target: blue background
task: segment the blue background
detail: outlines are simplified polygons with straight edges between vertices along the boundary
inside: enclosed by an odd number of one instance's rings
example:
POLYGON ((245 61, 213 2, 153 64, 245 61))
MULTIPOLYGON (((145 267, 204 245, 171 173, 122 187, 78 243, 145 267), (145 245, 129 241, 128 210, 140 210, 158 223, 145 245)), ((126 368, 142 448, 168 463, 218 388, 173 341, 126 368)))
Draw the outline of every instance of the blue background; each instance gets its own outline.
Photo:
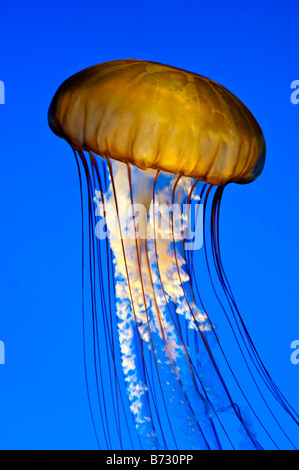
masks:
POLYGON ((123 58, 139 58, 165 63, 196 72, 214 79, 235 93, 251 110, 263 129, 267 145, 267 160, 263 174, 255 183, 245 186, 232 185, 225 191, 222 215, 222 240, 223 260, 241 311, 254 341, 271 374, 292 404, 298 409, 299 366, 291 365, 291 341, 299 339, 298 304, 298 202, 299 142, 298 137, 299 107, 290 103, 291 81, 298 79, 299 5, 297 1, 195 1, 142 0, 29 1, 2 0, 0 7, 0 31, 1 47, 0 78, 6 85, 6 104, 0 106, 1 159, 0 184, 1 223, 0 242, 0 338, 6 345, 6 366, 0 366, 0 448, 92 448, 96 446, 86 396, 83 367, 81 309, 81 239, 80 198, 76 165, 70 148, 48 129, 47 110, 54 93, 62 81, 83 68, 105 61, 123 58))

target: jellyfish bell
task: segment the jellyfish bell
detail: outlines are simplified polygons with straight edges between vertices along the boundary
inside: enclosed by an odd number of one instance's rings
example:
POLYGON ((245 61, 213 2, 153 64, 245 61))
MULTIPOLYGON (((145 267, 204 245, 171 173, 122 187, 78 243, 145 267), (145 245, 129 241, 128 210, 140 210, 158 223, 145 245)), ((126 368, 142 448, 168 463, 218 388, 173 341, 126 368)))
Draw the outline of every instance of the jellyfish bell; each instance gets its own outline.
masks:
POLYGON ((96 65, 80 72, 64 82, 55 94, 49 110, 49 124, 55 134, 65 139, 73 148, 78 164, 82 196, 82 171, 86 174, 90 231, 89 244, 94 350, 99 352, 94 357, 102 441, 107 448, 114 448, 114 437, 120 447, 126 446, 124 439, 129 436, 132 447, 159 449, 179 449, 262 448, 254 432, 257 426, 266 443, 277 447, 275 440, 263 423, 263 419, 239 382, 237 373, 230 364, 210 315, 205 307, 194 261, 194 251, 187 253, 181 238, 174 235, 176 222, 173 209, 169 217, 168 207, 177 203, 180 208, 180 219, 187 221, 187 229, 191 231, 191 219, 183 211, 184 201, 191 205, 197 200, 203 204, 203 218, 204 258, 211 284, 236 342, 244 368, 267 412, 288 443, 293 444, 281 427, 264 395, 264 385, 296 423, 297 416, 267 372, 252 342, 238 309, 221 262, 219 239, 219 211, 224 185, 233 182, 242 184, 254 181, 263 170, 265 158, 265 141, 258 123, 244 104, 229 91, 210 79, 166 65, 140 60, 119 60, 96 65), (117 220, 118 236, 100 241, 94 237, 96 225, 93 203, 111 236, 114 231, 112 220, 117 220), (224 301, 220 301, 213 275, 223 291, 224 301), (241 408, 247 408, 254 425, 250 425, 241 408), (128 221, 122 214, 128 214, 134 237, 128 235, 128 221), (146 209, 137 216, 133 208, 135 203, 146 209), (107 405, 113 410, 113 420, 107 416, 107 405), (95 300, 98 295, 102 306, 100 312, 95 300), (214 190, 210 215, 209 200, 214 190), (155 211, 156 204, 159 208, 158 220, 155 211), (215 264, 212 275, 211 260, 215 264), (105 369, 110 380, 105 380, 105 369), (116 300, 110 300, 112 291, 116 300), (161 220, 170 222, 163 226, 161 220), (137 441, 133 435, 136 429, 137 441))
POLYGON ((265 143, 262 131, 253 116, 241 101, 226 89, 210 79, 179 69, 161 64, 146 61, 128 60, 119 60, 93 66, 75 75, 62 84, 54 98, 49 111, 49 121, 51 129, 59 136, 64 138, 77 148, 90 151, 98 155, 108 155, 114 159, 130 163, 142 169, 152 168, 199 179, 208 183, 217 185, 229 182, 251 182, 262 172, 265 156, 265 143))

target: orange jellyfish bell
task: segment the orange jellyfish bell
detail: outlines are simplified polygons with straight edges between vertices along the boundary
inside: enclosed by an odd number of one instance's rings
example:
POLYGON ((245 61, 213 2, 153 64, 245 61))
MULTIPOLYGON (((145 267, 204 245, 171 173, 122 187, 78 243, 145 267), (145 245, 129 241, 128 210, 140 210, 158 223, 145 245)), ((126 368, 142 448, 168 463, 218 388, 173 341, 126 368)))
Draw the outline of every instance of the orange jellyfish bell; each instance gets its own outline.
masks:
POLYGON ((101 156, 107 156, 125 163, 130 163, 142 169, 150 168, 199 179, 207 183, 219 185, 230 182, 247 183, 257 178, 263 169, 265 157, 265 143, 262 131, 254 117, 242 102, 229 91, 212 80, 190 72, 154 62, 135 60, 118 60, 96 65, 80 72, 65 81, 57 91, 49 110, 49 121, 51 129, 59 136, 65 138, 74 148, 90 151, 101 156))

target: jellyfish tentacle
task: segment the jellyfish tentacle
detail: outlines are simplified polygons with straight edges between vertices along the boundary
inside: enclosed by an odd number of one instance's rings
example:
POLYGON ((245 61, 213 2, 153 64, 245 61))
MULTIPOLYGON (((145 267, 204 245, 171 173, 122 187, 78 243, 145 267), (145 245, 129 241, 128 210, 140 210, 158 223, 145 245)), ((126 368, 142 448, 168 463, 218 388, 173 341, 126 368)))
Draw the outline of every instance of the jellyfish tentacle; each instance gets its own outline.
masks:
MULTIPOLYGON (((202 438, 201 443, 202 441, 201 448, 211 450, 210 446, 206 437, 198 420, 195 415, 193 408, 183 384, 181 374, 177 373, 177 378, 179 385, 181 391, 186 401, 186 404, 196 422, 198 429, 202 438)), ((150 275, 150 280, 154 298, 155 304, 156 309, 158 313, 158 317, 161 327, 162 331, 166 326, 162 327, 161 322, 162 315, 160 310, 156 296, 155 287, 152 277, 151 270, 151 266, 147 254, 147 260, 148 268, 150 275)), ((178 339, 174 333, 172 335, 172 339, 169 338, 167 333, 167 338, 163 337, 163 341, 165 345, 165 349, 170 341, 174 341, 178 346, 179 342, 178 339)), ((170 362, 173 371, 180 369, 177 363, 170 353, 166 355, 170 362)), ((188 368, 190 368, 190 363, 189 357, 187 353, 185 353, 184 357, 188 364, 188 368)), ((181 365, 186 367, 184 362, 181 357, 181 365)), ((148 245, 147 241, 145 245, 148 245)), ((202 395, 200 399, 203 399, 202 395)), ((182 346, 186 349, 184 345, 182 346)))
POLYGON ((98 448, 99 449, 101 448, 100 444, 97 430, 95 422, 95 419, 91 402, 91 398, 90 387, 88 378, 87 365, 86 349, 85 340, 85 295, 84 268, 85 264, 84 253, 85 247, 84 224, 84 216, 83 193, 83 189, 81 172, 79 163, 77 155, 75 149, 72 147, 74 154, 78 172, 79 180, 80 193, 81 215, 81 225, 82 255, 81 272, 82 294, 82 325, 83 347, 83 354, 84 372, 86 388, 90 413, 93 427, 98 448))
MULTIPOLYGON (((114 347, 111 343, 111 332, 108 326, 107 320, 105 312, 107 311, 105 297, 103 294, 102 278, 100 273, 99 276, 101 300, 103 311, 105 341, 112 357, 114 356, 114 347)), ((94 212, 91 208, 91 199, 95 189, 91 187, 92 180, 90 178, 89 180, 88 165, 83 152, 77 151, 83 165, 84 171, 87 172, 88 186, 87 190, 90 198, 89 211, 89 225, 91 219, 92 223, 90 229, 93 235, 95 225, 94 224, 93 214, 94 212)), ((99 328, 93 314, 93 343, 97 342, 97 349, 94 349, 94 355, 95 369, 97 366, 97 360, 100 361, 99 340, 98 341, 99 328)), ((106 448, 112 448, 107 442, 108 439, 106 430, 101 401, 98 400, 103 432, 106 443, 106 448)), ((133 447, 132 438, 122 395, 120 395, 121 404, 124 411, 125 423, 128 430, 129 439, 133 447)), ((97 245, 97 251, 93 243, 91 251, 98 256, 97 258, 101 266, 101 260, 97 245)), ((93 423, 95 421, 91 403, 91 399, 89 390, 90 388, 87 383, 88 397, 91 409, 92 419, 93 423)), ((84 249, 82 252, 82 282, 84 286, 84 276, 83 272, 84 264, 84 249)), ((97 164, 94 160, 94 162, 99 183, 101 186, 101 180, 97 164)), ((121 437, 121 427, 116 426, 116 430, 119 436, 121 446, 122 446, 121 437)), ((84 336, 84 360, 86 357, 86 346, 85 333, 84 336)), ((77 164, 78 164, 79 176, 81 178, 80 168, 77 157, 75 152, 77 164)), ((95 290, 94 281, 91 280, 93 287, 94 285, 92 296, 95 296, 95 290)), ((117 379, 118 389, 120 389, 119 378, 117 374, 117 379)), ((97 368, 94 373, 97 381, 98 379, 97 368)), ((112 389, 109 395, 114 400, 112 389)), ((103 378, 101 378, 101 387, 103 391, 103 378)), ((84 233, 81 239, 84 247, 84 233)), ((97 440, 99 440, 97 430, 95 429, 97 440)), ((113 411, 117 423, 117 421, 114 406, 113 411)), ((83 299, 82 312, 84 312, 84 301, 83 299)), ((108 361, 110 361, 110 356, 107 354, 108 361)), ((88 374, 86 369, 87 381, 88 383, 88 374)), ((110 295, 108 295, 109 301, 111 303, 110 295)), ((98 385, 97 385, 95 390, 99 390, 98 385)), ((85 332, 85 320, 83 331, 85 332)), ((84 218, 82 214, 82 225, 84 218)), ((110 367, 108 370, 110 376, 110 367)), ((109 380, 110 385, 111 387, 111 380, 109 380)), ((111 423, 109 423, 109 427, 111 427, 111 423)), ((84 288, 83 290, 83 297, 84 295, 84 288)), ((104 198, 101 199, 105 202, 104 198)), ((139 437, 137 436, 139 442, 139 437)))
MULTIPOLYGON (((149 331, 149 336, 151 339, 151 348, 154 352, 152 356, 158 365, 157 370, 158 375, 159 373, 158 382, 164 382, 166 369, 164 368, 163 364, 165 364, 164 353, 162 353, 163 349, 163 343, 165 343, 166 336, 168 335, 167 329, 164 337, 163 333, 164 327, 161 321, 162 317, 159 313, 159 309, 151 308, 149 312, 147 317, 146 322, 149 326, 148 331, 151 328, 150 323, 150 318, 157 320, 160 325, 160 329, 162 332, 162 345, 158 344, 159 336, 153 332, 149 331)), ((150 289, 150 283, 148 279, 148 274, 150 280, 150 273, 149 269, 145 270, 140 267, 139 270, 139 276, 142 281, 145 282, 149 292, 148 293, 151 299, 155 302, 154 291, 150 289)), ((140 266, 148 265, 147 250, 143 250, 142 247, 145 245, 141 243, 141 254, 138 261, 140 266)), ((205 443, 203 448, 210 448, 205 440, 203 433, 202 438, 205 443)), ((181 395, 183 392, 184 394, 183 390, 179 391, 177 389, 177 393, 181 395)), ((134 241, 135 245, 137 237, 135 233, 134 241)), ((144 299, 142 303, 146 303, 144 299)), ((164 405, 165 407, 165 402, 163 399, 164 405)), ((139 245, 138 247, 137 247, 139 252, 139 245)))
MULTIPOLYGON (((109 311, 109 318, 110 322, 109 329, 110 335, 108 335, 108 341, 112 350, 112 358, 114 374, 114 380, 116 401, 117 415, 117 419, 115 418, 118 424, 117 429, 119 433, 120 445, 121 449, 123 449, 122 436, 122 428, 120 422, 119 388, 118 384, 116 364, 115 355, 115 345, 114 332, 112 310, 112 306, 110 292, 111 292, 110 275, 110 266, 109 249, 108 240, 106 236, 105 240, 106 246, 106 259, 108 275, 107 277, 108 289, 109 311)), ((95 158, 91 151, 89 153, 90 161, 92 166, 94 187, 96 186, 95 181, 95 177, 94 173, 96 173, 97 182, 98 182, 100 190, 101 199, 103 206, 103 217, 106 224, 105 201, 101 179, 97 163, 95 158)), ((98 257, 100 260, 100 250, 99 243, 97 243, 97 249, 98 257)), ((104 301, 103 304, 105 305, 106 319, 107 315, 106 301, 105 296, 103 296, 104 301)), ((112 399, 114 395, 113 391, 111 386, 111 393, 112 399)), ((125 415, 125 420, 127 421, 126 413, 125 415)), ((109 371, 110 373, 110 366, 109 371)), ((109 361, 109 355, 108 358, 109 361)))
MULTIPOLYGON (((135 213, 131 212, 134 230, 133 242, 122 241, 122 256, 124 263, 129 262, 123 286, 127 285, 127 297, 132 310, 132 318, 135 329, 133 343, 136 359, 136 368, 140 373, 140 384, 144 384, 143 397, 138 399, 143 403, 139 411, 144 417, 148 416, 150 421, 143 424, 134 422, 134 410, 131 416, 137 431, 137 438, 141 447, 168 448, 170 435, 177 448, 182 446, 182 437, 177 443, 172 423, 181 419, 191 426, 196 426, 196 435, 185 440, 191 448, 222 448, 221 438, 218 434, 221 429, 234 450, 235 446, 227 432, 221 414, 226 412, 226 400, 236 416, 250 441, 257 450, 262 448, 256 440, 239 407, 233 400, 218 366, 209 339, 214 336, 227 366, 250 410, 276 448, 277 445, 257 414, 241 386, 225 354, 213 324, 202 302, 193 260, 193 254, 185 251, 183 238, 175 236, 174 212, 171 212, 171 236, 169 242, 157 236, 156 217, 152 215, 149 201, 155 206, 157 183, 160 171, 145 176, 145 181, 152 181, 146 189, 140 176, 127 164, 119 163, 126 168, 128 184, 128 199, 133 207, 135 201, 143 201, 147 208, 149 220, 141 223, 153 223, 154 229, 153 241, 147 235, 141 240, 137 233, 135 213), (205 348, 209 364, 214 370, 226 397, 222 403, 217 404, 207 388, 207 379, 202 373, 204 366, 199 359, 205 348), (168 403, 170 396, 164 385, 167 381, 175 392, 173 403, 168 403), (168 435, 163 432, 160 419, 169 420, 168 435), (197 298, 203 310, 205 319, 197 316, 197 298), (166 259, 175 269, 175 277, 164 266, 166 259), (143 189, 143 193, 151 192, 150 196, 136 193, 136 181, 143 189), (181 293, 170 294, 171 282, 178 287, 181 293), (164 260, 161 269, 159 260, 161 248, 164 260), (142 303, 144 320, 138 315, 142 303), (160 404, 164 407, 164 419, 161 415, 160 404), (176 416, 176 409, 181 409, 181 416, 176 416), (206 404, 206 411, 202 410, 200 403, 206 404), (205 331, 205 322, 209 327, 209 331, 205 331), (132 266, 132 255, 136 261, 132 266), (167 280, 165 290, 164 281, 165 276, 167 280), (144 334, 149 334, 146 341, 144 334), (172 350, 172 342, 176 345, 172 350), (192 321, 196 328, 191 327, 192 321), (215 426, 213 416, 217 421, 215 426)), ((112 436, 108 432, 107 411, 104 397, 102 363, 100 359, 98 309, 95 291, 95 275, 98 274, 99 294, 103 310, 103 333, 111 355, 108 359, 110 390, 114 381, 114 392, 112 398, 115 421, 121 447, 123 447, 120 406, 124 407, 120 390, 116 364, 114 327, 122 328, 119 315, 112 321, 113 309, 110 296, 105 294, 102 274, 96 271, 96 259, 101 267, 103 262, 99 240, 95 241, 93 230, 95 223, 92 207, 94 188, 99 185, 99 198, 102 202, 102 215, 108 228, 106 213, 107 190, 112 194, 116 206, 120 179, 114 181, 112 164, 106 156, 107 166, 110 177, 110 186, 103 190, 102 179, 95 156, 90 154, 90 170, 83 153, 78 151, 86 175, 89 216, 88 221, 90 232, 89 241, 91 301, 96 387, 99 407, 106 446, 111 448, 112 436)), ((224 290, 228 282, 223 269, 220 253, 218 228, 219 206, 217 199, 224 188, 217 189, 212 201, 211 221, 207 217, 208 196, 212 194, 213 187, 200 187, 199 195, 192 198, 199 180, 187 185, 180 174, 170 185, 164 185, 163 190, 158 189, 157 196, 162 203, 179 201, 183 215, 183 202, 187 199, 187 235, 191 231, 190 201, 203 198, 204 214, 204 227, 211 227, 211 254, 219 281, 224 290)), ((208 240, 204 233, 204 254, 211 284, 215 288, 206 245, 208 240)), ((106 266, 110 265, 112 253, 110 240, 106 239, 106 266)), ((227 286, 226 294, 230 308, 237 308, 231 289, 227 286)), ((112 283, 108 280, 108 292, 118 290, 119 281, 112 276, 112 283)), ((128 395, 130 405, 132 409, 132 397, 134 393, 134 386, 128 395)), ((194 224, 196 227, 199 211, 198 205, 194 224)), ((122 229, 118 208, 118 226, 122 229)), ((217 301, 221 302, 218 292, 215 292, 217 301)), ((243 348, 236 336, 242 354, 243 348)), ((231 328, 235 329, 229 319, 231 328)), ((241 336, 243 342, 247 337, 241 336)))
MULTIPOLYGON (((237 336, 236 332, 225 308, 216 290, 212 276, 207 251, 206 241, 204 236, 204 248, 207 267, 211 283, 215 296, 223 311, 233 334, 247 369, 260 396, 270 414, 280 429, 291 444, 293 447, 294 445, 284 431, 274 414, 266 400, 253 374, 237 336)), ((215 221, 213 220, 215 216, 215 207, 212 208, 211 225, 211 231, 212 251, 218 277, 225 293, 226 298, 230 297, 229 293, 225 289, 223 278, 217 271, 219 264, 217 260, 217 253, 213 244, 215 245, 214 237, 215 221)), ((277 444, 263 424, 253 409, 235 377, 233 373, 235 380, 245 399, 262 427, 276 448, 279 448, 277 444)), ((228 299, 230 308, 242 341, 249 356, 256 368, 257 368, 244 339, 242 332, 236 318, 231 304, 228 299)), ((217 188, 216 194, 213 200, 213 204, 218 198, 218 191, 221 195, 225 186, 217 188)), ((207 211, 206 207, 207 203, 207 197, 204 202, 204 219, 205 221, 207 211)), ((227 361, 229 369, 233 374, 231 367, 227 361)), ((242 319, 240 318, 245 328, 246 328, 242 319)))
MULTIPOLYGON (((146 372, 145 376, 149 378, 149 373, 145 362, 145 358, 143 346, 138 326, 138 322, 136 314, 134 301, 127 262, 126 259, 125 248, 122 234, 122 230, 120 221, 118 205, 115 185, 114 180, 112 166, 109 157, 107 157, 107 160, 111 182, 113 195, 117 216, 118 225, 120 234, 121 249, 123 254, 123 260, 125 267, 125 272, 127 285, 129 292, 130 301, 134 319, 136 326, 138 340, 143 360, 144 367, 146 372)), ((157 406, 155 403, 154 396, 151 384, 149 380, 148 385, 152 395, 157 418, 159 424, 162 437, 165 443, 165 439, 158 412, 157 411, 157 406)), ((151 408, 147 397, 147 406, 144 401, 142 405, 147 407, 149 413, 151 414, 151 408)), ((153 426, 152 431, 153 435, 157 436, 153 426)), ((154 420, 150 419, 152 427, 153 425, 153 421, 154 420)), ((155 441, 154 444, 156 446, 158 445, 155 441)), ((147 396, 146 390, 144 394, 147 396)))
MULTIPOLYGON (((158 366, 156 356, 155 349, 153 343, 152 336, 150 328, 148 312, 146 304, 145 294, 141 266, 140 252, 139 252, 137 240, 137 234, 135 220, 135 215, 133 212, 133 220, 135 239, 136 252, 138 264, 138 268, 140 277, 142 293, 144 305, 146 313, 147 324, 149 332, 151 345, 156 369, 157 371, 159 383, 164 404, 165 406, 165 400, 161 381, 158 370, 158 366)), ((133 211, 134 202, 132 190, 132 186, 130 166, 127 165, 128 176, 130 193, 130 198, 133 211)), ((166 406, 166 410, 167 418, 169 423, 172 436, 177 448, 176 440, 173 431, 170 419, 168 413, 166 406)), ((163 328, 160 329, 163 331, 163 328)))
MULTIPOLYGON (((239 311, 226 275, 223 266, 220 253, 219 228, 219 222, 220 204, 222 195, 225 185, 218 187, 213 199, 211 219, 211 242, 213 259, 217 275, 229 304, 234 319, 241 338, 249 357, 262 380, 271 393, 285 410, 298 425, 299 423, 295 417, 298 416, 296 412, 287 401, 274 382, 263 363, 254 345, 244 322, 239 311), (245 334, 244 339, 237 316, 245 334), (245 337, 249 343, 246 345, 245 337), (235 316, 234 310, 236 311, 237 317, 235 316), (249 347, 253 353, 250 352, 249 347)), ((247 368, 262 399, 275 422, 290 444, 296 449, 295 445, 286 433, 279 422, 271 409, 254 377, 249 365, 245 357, 239 342, 237 342, 247 368)), ((213 289, 220 304, 221 303, 213 285, 213 289)), ((209 268, 209 273, 212 285, 213 283, 209 268)), ((226 316, 228 316, 223 306, 221 305, 226 316)), ((229 321, 230 327, 234 333, 233 327, 229 321)), ((208 265, 207 252, 206 254, 207 263, 208 265)))
MULTIPOLYGON (((87 162, 82 151, 78 150, 86 176, 87 184, 88 210, 89 240, 88 247, 89 245, 89 261, 90 259, 89 268, 90 288, 91 310, 92 314, 93 358, 94 369, 96 385, 96 394, 99 407, 103 430, 108 448, 112 448, 111 441, 110 430, 106 405, 105 398, 105 394, 103 384, 102 361, 102 357, 99 350, 99 340, 97 320, 97 312, 95 286, 95 250, 94 233, 93 229, 94 225, 92 206, 92 195, 93 197, 91 178, 87 162)), ((100 273, 100 290, 102 295, 102 279, 100 273)))
MULTIPOLYGON (((183 339, 180 331, 177 324, 174 319, 168 302, 163 284, 162 276, 160 270, 158 255, 157 243, 156 228, 156 221, 154 216, 153 220, 154 230, 154 236, 155 256, 157 269, 158 273, 159 283, 161 287, 165 303, 167 307, 169 313, 178 335, 181 343, 185 352, 185 356, 187 359, 188 365, 192 378, 196 391, 196 393, 200 395, 202 400, 209 401, 200 378, 198 377, 197 373, 196 368, 193 364, 191 359, 187 351, 186 346, 183 339), (205 395, 205 399, 198 390, 194 376, 194 372, 197 376, 197 378, 203 389, 205 395)), ((216 440, 216 447, 221 448, 220 442, 212 420, 210 418, 210 425, 213 430, 214 435, 216 440)), ((153 188, 153 205, 155 205, 155 189, 156 183, 159 175, 159 171, 156 176, 153 188)), ((233 448, 234 447, 232 443, 230 442, 233 448)))
MULTIPOLYGON (((196 378, 199 382, 204 392, 205 398, 213 410, 221 427, 229 442, 232 448, 234 449, 234 446, 223 425, 216 411, 213 406, 208 397, 201 379, 198 374, 196 367, 193 362, 187 351, 187 349, 182 336, 182 333, 174 319, 168 301, 163 283, 161 270, 160 269, 158 254, 155 222, 155 218, 153 218, 154 228, 154 236, 155 254, 159 280, 167 308, 172 319, 184 348, 186 356, 188 359, 189 365, 193 378, 196 374, 196 378)), ((158 172, 156 176, 154 185, 153 190, 153 204, 155 204, 155 186, 160 172, 158 172)), ((217 442, 218 447, 220 448, 222 447, 219 441, 217 434, 215 429, 215 434, 217 442)), ((187 333, 188 331, 187 322, 186 324, 187 333)), ((214 428, 212 421, 211 422, 211 426, 214 428)))
MULTIPOLYGON (((207 339, 202 331, 200 326, 191 306, 184 289, 180 271, 178 259, 176 246, 175 245, 173 217, 173 212, 172 215, 172 234, 174 250, 175 260, 180 284, 183 290, 184 295, 188 308, 195 323, 198 331, 200 335, 210 359, 215 370, 218 376, 227 396, 236 415, 239 420, 244 427, 245 431, 255 448, 260 448, 260 446, 255 440, 251 434, 249 430, 245 424, 239 411, 236 405, 233 401, 228 389, 216 363, 209 345, 207 339)), ((175 195, 175 191, 182 175, 179 175, 174 185, 172 195, 172 203, 173 205, 175 195)), ((208 190, 208 194, 213 187, 211 185, 208 190)))
MULTIPOLYGON (((278 450, 278 447, 276 443, 273 439, 254 409, 247 397, 238 380, 237 379, 235 374, 230 364, 221 344, 215 329, 212 323, 208 313, 203 303, 203 301, 199 291, 197 279, 197 275, 194 267, 193 258, 193 251, 191 251, 190 259, 190 263, 192 275, 192 284, 194 283, 195 288, 197 296, 204 311, 206 312, 207 318, 214 336, 224 359, 227 366, 237 386, 250 409, 259 423, 274 445, 278 450)), ((195 225, 197 220, 197 215, 196 213, 195 225)), ((200 199, 202 197, 202 193, 201 195, 200 199)))

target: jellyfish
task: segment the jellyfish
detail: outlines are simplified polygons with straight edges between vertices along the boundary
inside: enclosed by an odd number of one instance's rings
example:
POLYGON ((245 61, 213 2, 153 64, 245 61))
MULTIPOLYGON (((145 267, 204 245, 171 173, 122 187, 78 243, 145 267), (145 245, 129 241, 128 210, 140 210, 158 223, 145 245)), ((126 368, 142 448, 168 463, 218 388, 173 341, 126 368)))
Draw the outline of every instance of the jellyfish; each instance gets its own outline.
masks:
POLYGON ((298 425, 298 415, 281 392, 267 370, 252 340, 239 310, 222 263, 219 231, 221 202, 224 190, 229 183, 246 184, 255 180, 262 172, 265 160, 265 141, 260 126, 245 105, 227 89, 208 78, 174 67, 143 60, 117 60, 90 67, 67 79, 56 92, 49 109, 49 125, 53 132, 71 145, 78 168, 81 197, 82 225, 82 262, 84 362, 89 406, 99 449, 203 450, 279 448, 281 438, 285 447, 296 447, 277 416, 277 410, 282 408, 292 422, 298 425), (233 361, 229 354, 226 335, 235 348, 233 361), (221 327, 226 328, 225 336, 221 334, 221 327))

